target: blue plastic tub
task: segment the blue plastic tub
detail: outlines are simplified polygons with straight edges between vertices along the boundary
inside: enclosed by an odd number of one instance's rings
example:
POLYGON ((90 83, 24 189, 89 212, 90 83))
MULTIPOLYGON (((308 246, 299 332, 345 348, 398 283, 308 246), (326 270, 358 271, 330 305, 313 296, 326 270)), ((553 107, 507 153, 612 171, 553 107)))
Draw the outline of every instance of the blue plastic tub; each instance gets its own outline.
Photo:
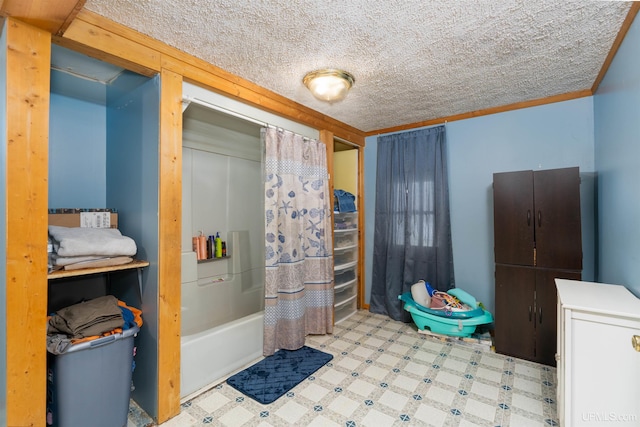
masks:
POLYGON ((451 318, 440 316, 430 314, 418 308, 410 293, 405 293, 397 297, 404 302, 404 309, 410 313, 413 320, 417 327, 421 330, 429 329, 433 333, 462 337, 468 337, 474 333, 477 326, 492 323, 493 319, 491 313, 483 309, 481 315, 468 318, 451 318))

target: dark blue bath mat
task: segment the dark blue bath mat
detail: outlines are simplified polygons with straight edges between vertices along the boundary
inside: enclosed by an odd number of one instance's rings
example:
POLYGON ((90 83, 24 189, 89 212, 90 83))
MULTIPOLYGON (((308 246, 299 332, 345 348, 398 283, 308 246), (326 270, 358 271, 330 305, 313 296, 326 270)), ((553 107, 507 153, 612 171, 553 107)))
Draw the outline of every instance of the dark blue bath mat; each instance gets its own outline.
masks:
POLYGON ((270 404, 298 384, 332 359, 333 355, 305 346, 297 350, 279 350, 272 355, 265 358, 257 363, 227 379, 227 383, 234 388, 262 404, 270 404))

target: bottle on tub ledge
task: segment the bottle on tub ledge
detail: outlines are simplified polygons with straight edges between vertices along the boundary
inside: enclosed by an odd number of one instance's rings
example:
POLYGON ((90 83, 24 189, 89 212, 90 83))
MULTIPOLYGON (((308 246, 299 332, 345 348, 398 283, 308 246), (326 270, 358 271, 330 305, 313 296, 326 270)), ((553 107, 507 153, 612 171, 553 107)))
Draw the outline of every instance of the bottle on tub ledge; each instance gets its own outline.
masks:
POLYGON ((216 233, 215 242, 215 256, 216 258, 220 258, 223 256, 222 253, 222 241, 219 235, 219 232, 216 233))
POLYGON ((207 240, 202 231, 200 231, 198 236, 192 237, 192 249, 196 254, 197 260, 202 260, 207 259, 207 240))

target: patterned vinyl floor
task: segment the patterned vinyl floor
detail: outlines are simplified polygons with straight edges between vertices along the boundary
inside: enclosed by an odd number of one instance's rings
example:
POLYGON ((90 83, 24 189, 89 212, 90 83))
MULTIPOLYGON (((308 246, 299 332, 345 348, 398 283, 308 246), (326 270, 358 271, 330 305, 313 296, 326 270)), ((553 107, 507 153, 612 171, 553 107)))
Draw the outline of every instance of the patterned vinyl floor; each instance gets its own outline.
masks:
MULTIPOLYGON (((336 326, 333 335, 308 337, 306 345, 332 354, 335 358, 274 403, 265 406, 245 396, 223 382, 181 405, 181 414, 161 425, 167 427, 215 426, 237 427, 242 426, 341 426, 348 427, 371 426, 379 427, 392 426, 557 426, 556 405, 556 368, 500 355, 465 344, 451 343, 417 332, 415 325, 394 321, 385 316, 360 311, 336 326)), ((128 427, 152 426, 148 417, 133 404, 130 413, 128 427)))

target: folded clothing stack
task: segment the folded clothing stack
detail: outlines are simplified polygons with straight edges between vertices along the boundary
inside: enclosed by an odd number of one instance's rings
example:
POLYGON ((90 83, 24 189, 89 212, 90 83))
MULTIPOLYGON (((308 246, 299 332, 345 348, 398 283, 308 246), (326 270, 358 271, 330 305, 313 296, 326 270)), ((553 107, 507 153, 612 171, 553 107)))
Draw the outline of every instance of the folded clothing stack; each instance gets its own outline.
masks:
POLYGON ((132 261, 137 249, 135 241, 127 236, 123 236, 118 229, 111 228, 64 227, 49 225, 49 235, 53 251, 50 255, 50 264, 53 268, 64 268, 65 270, 126 264, 132 261))
POLYGON ((111 295, 107 295, 62 308, 48 318, 47 333, 47 349, 54 354, 61 354, 67 349, 69 345, 91 340, 121 332, 136 326, 140 327, 142 323, 141 311, 128 305, 111 295))

